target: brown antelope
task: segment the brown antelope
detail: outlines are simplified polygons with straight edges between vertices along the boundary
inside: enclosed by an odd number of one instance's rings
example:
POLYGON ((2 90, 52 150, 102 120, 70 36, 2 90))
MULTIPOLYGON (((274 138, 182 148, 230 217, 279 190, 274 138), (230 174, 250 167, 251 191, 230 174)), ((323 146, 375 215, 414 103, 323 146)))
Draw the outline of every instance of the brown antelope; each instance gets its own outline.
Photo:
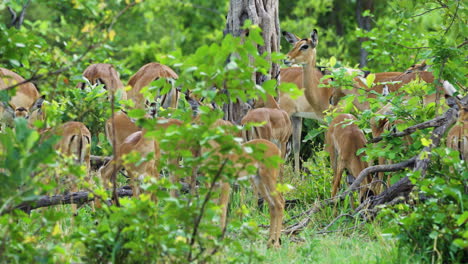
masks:
POLYGON ((277 145, 281 151, 281 156, 284 160, 286 153, 286 145, 292 133, 291 121, 288 115, 285 111, 280 109, 277 103, 271 95, 267 95, 266 107, 253 109, 248 112, 241 121, 242 125, 253 122, 258 123, 266 123, 259 127, 254 127, 250 130, 245 130, 244 140, 246 141, 260 138, 269 140, 277 145))
MULTIPOLYGON (((330 101, 331 105, 337 105, 338 101, 344 96, 350 94, 359 95, 358 89, 360 89, 368 92, 372 90, 379 94, 383 94, 384 88, 389 90, 387 92, 395 92, 397 91, 406 84, 416 80, 423 81, 427 83, 434 83, 435 78, 432 72, 425 71, 428 67, 425 61, 418 64, 415 64, 410 67, 403 73, 397 72, 390 72, 376 73, 374 83, 378 84, 372 87, 367 87, 366 81, 359 78, 355 78, 356 83, 353 89, 344 90, 339 87, 334 88, 330 101), (393 82, 386 84, 380 84, 378 83, 393 82)), ((436 83, 436 88, 439 93, 443 93, 446 96, 452 96, 456 91, 453 85, 446 81, 442 81, 442 85, 436 83)), ((436 94, 431 94, 423 97, 423 104, 426 105, 429 103, 436 101, 436 94)), ((355 100, 354 105, 360 110, 369 109, 369 105, 367 101, 360 103, 355 100)), ((377 96, 372 93, 368 93, 365 95, 369 98, 374 98, 377 96)))
MULTIPOLYGON (((100 169, 101 179, 106 186, 110 181, 111 177, 121 169, 125 168, 129 175, 132 189, 134 196, 138 196, 141 192, 137 181, 147 176, 159 177, 159 172, 157 166, 160 159, 160 150, 158 142, 156 140, 145 137, 146 129, 141 130, 123 112, 119 112, 114 117, 114 122, 110 118, 106 123, 106 132, 111 141, 115 141, 116 145, 115 147, 116 151, 111 161, 109 162, 100 169), (142 158, 146 158, 152 153, 154 156, 142 162, 132 163, 123 163, 123 156, 131 153, 136 151, 142 158), (113 130, 112 126, 116 127, 113 130)), ((156 127, 160 129, 166 129, 171 126, 181 126, 183 122, 176 119, 157 118, 158 120, 156 127)), ((174 183, 178 180, 175 175, 170 174, 171 181, 174 183)), ((171 191, 171 195, 175 197, 175 191, 171 191)))
MULTIPOLYGON (((412 65, 403 73, 394 77, 383 80, 392 82, 396 81, 399 83, 393 84, 387 84, 382 87, 384 92, 385 93, 398 91, 403 85, 418 79, 430 83, 434 83, 434 77, 431 72, 423 71, 428 68, 424 60, 422 63, 412 65)), ((396 124, 404 122, 403 120, 397 120, 392 123, 391 124, 387 118, 372 118, 370 122, 372 130, 372 134, 374 138, 380 136, 385 131, 396 124)), ((442 86, 436 85, 437 92, 443 92, 445 97, 451 97, 457 91, 448 81, 443 81, 442 86)), ((388 103, 375 113, 381 116, 388 116, 393 114, 393 103, 388 103)), ((423 96, 423 104, 425 105, 436 101, 436 94, 423 96)), ((384 173, 379 171, 378 178, 383 182, 384 173)), ((379 157, 379 164, 383 164, 387 161, 383 157, 379 157)), ((408 144, 411 144, 411 139, 408 135, 405 139, 408 144)), ((390 174, 387 178, 386 184, 390 185, 390 174)), ((409 95, 406 94, 404 98, 409 99, 409 95)))
POLYGON ((159 178, 159 172, 156 167, 156 160, 159 160, 160 156, 159 147, 155 140, 145 137, 145 131, 138 131, 129 135, 116 149, 116 153, 114 153, 112 160, 99 169, 99 172, 104 186, 109 186, 112 175, 115 175, 120 169, 125 168, 130 178, 130 185, 132 190, 133 196, 137 196, 141 193, 138 181, 147 176, 159 178), (123 157, 133 152, 139 153, 140 157, 146 159, 144 162, 131 163, 133 162, 124 163, 123 157))
POLYGON ((325 110, 329 109, 329 100, 332 90, 331 88, 319 88, 320 79, 323 75, 318 74, 316 67, 316 47, 318 43, 318 34, 316 29, 314 29, 309 38, 301 39, 295 35, 287 32, 282 33, 289 42, 295 46, 288 53, 285 62, 287 64, 299 64, 303 66, 302 83, 302 87, 304 87, 304 95, 308 102, 309 102, 310 108, 315 115, 316 119, 323 120, 325 110))
MULTIPOLYGON (((360 95, 359 90, 365 91, 365 96, 369 98, 376 98, 375 94, 370 91, 374 91, 379 94, 382 94, 384 89, 384 85, 378 83, 391 81, 394 78, 403 74, 402 72, 383 72, 381 73, 375 73, 374 85, 368 89, 366 82, 362 77, 358 77, 354 78, 355 82, 352 89, 344 89, 341 87, 334 87, 331 95, 329 99, 329 103, 334 106, 337 106, 341 98, 345 97, 344 96, 352 94, 358 96, 360 95)), ((356 97, 353 103, 356 108, 360 111, 364 110, 369 109, 369 102, 366 100, 360 103, 356 97)), ((386 87, 390 92, 394 92, 397 90, 396 87, 386 87)))
MULTIPOLYGON (((41 99, 38 91, 34 84, 30 82, 28 82, 18 86, 15 95, 9 100, 8 104, 4 103, 0 105, 0 112, 2 123, 12 126, 14 117, 23 117, 28 118, 30 109, 36 102, 36 101, 41 99)), ((4 68, 0 68, 0 90, 4 90, 9 87, 18 83, 21 83, 25 81, 25 79, 16 73, 4 68)))
POLYGON ((457 122, 449 131, 447 135, 446 145, 450 148, 459 151, 461 160, 464 160, 468 164, 468 108, 466 105, 462 105, 457 99, 456 101, 459 107, 459 114, 457 122))
MULTIPOLYGON (((268 202, 270 214, 270 225, 268 245, 276 248, 280 248, 280 237, 281 233, 285 202, 281 193, 276 190, 276 185, 280 171, 278 168, 268 167, 256 156, 251 155, 252 151, 245 150, 248 148, 263 150, 263 158, 267 159, 275 156, 280 158, 281 152, 277 146, 268 140, 262 139, 255 139, 242 144, 243 153, 231 154, 226 157, 233 162, 235 167, 241 170, 238 175, 239 178, 248 176, 253 187, 254 193, 259 193, 262 198, 268 202), (242 159, 257 168, 257 175, 249 175, 245 170, 246 164, 241 162, 242 159)), ((225 180, 221 180, 221 194, 219 202, 222 208, 221 223, 222 230, 225 228, 227 219, 227 211, 230 194, 230 185, 225 180)), ((216 143, 210 142, 210 145, 215 149, 220 147, 216 143)))
MULTIPOLYGON (((113 65, 104 63, 98 63, 96 64, 92 64, 86 68, 83 73, 83 77, 89 81, 91 85, 96 85, 103 84, 105 89, 112 92, 116 94, 121 94, 121 99, 128 99, 122 82, 120 79, 119 74, 115 69, 113 65)), ((87 85, 83 82, 77 85, 78 88, 84 89, 87 85)))
MULTIPOLYGON (((55 149, 65 156, 71 156, 77 164, 85 165, 86 169, 86 175, 85 179, 89 181, 90 158, 91 144, 91 134, 87 127, 82 122, 69 121, 55 128, 45 129, 41 131, 41 135, 46 138, 51 135, 55 135, 61 138, 55 146, 55 149)), ((67 181, 71 182, 69 190, 76 193, 79 190, 75 179, 67 179, 67 181)), ((72 211, 76 216, 77 210, 77 205, 72 203, 72 211)), ((94 204, 93 209, 94 211, 94 204)))
POLYGON ((121 145, 124 141, 129 135, 141 130, 135 123, 136 122, 132 121, 128 115, 121 111, 119 111, 115 113, 114 112, 114 116, 107 120, 105 124, 105 132, 108 140, 110 144, 116 148, 121 145), (115 146, 113 145, 115 141, 115 146))
MULTIPOLYGON (((169 80, 173 80, 178 79, 178 75, 169 67, 165 65, 158 63, 153 62, 145 65, 140 68, 130 79, 127 85, 131 86, 131 90, 129 90, 127 94, 129 99, 133 100, 135 104, 135 108, 144 109, 146 105, 150 105, 146 101, 143 94, 141 92, 142 88, 146 87, 152 82, 161 78, 165 78, 169 80)), ((161 106, 164 108, 177 108, 179 96, 179 94, 176 88, 172 86, 172 89, 166 94, 161 97, 161 106)))
MULTIPOLYGON (((313 111, 304 94, 295 99, 292 98, 290 94, 279 91, 279 98, 278 102, 280 109, 286 111, 291 120, 292 128, 292 141, 294 157, 294 167, 296 172, 300 171, 299 159, 302 128, 302 118, 312 118, 321 121, 313 111)), ((303 90, 303 71, 301 67, 290 67, 280 69, 280 75, 279 80, 283 83, 294 83, 299 89, 303 90)), ((257 100, 254 106, 256 108, 265 107, 265 102, 262 100, 257 100)), ((315 73, 319 79, 323 76, 322 72, 316 68, 315 73)))
MULTIPOLYGON (((326 146, 325 150, 330 154, 331 165, 334 172, 333 183, 331 195, 332 197, 336 196, 344 170, 347 170, 347 173, 353 177, 357 177, 361 171, 368 167, 368 163, 362 160, 363 154, 357 155, 358 150, 365 147, 366 141, 364 134, 358 126, 352 123, 352 121, 357 119, 351 114, 340 114, 333 119, 326 134, 325 139, 326 146)), ((365 198, 369 187, 365 188, 361 188, 359 197, 361 201, 365 198)), ((362 183, 362 185, 370 184, 372 180, 369 175, 362 183)))

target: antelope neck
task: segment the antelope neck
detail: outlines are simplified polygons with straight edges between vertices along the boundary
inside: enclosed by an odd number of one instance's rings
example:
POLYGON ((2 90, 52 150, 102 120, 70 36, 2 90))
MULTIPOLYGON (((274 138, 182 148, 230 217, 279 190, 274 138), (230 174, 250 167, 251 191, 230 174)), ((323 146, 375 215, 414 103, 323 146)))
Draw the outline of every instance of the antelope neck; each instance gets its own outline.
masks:
POLYGON ((312 107, 317 113, 321 118, 323 115, 323 111, 325 111, 328 106, 329 96, 327 96, 327 92, 329 93, 328 88, 318 88, 319 80, 315 74, 315 65, 316 59, 312 58, 308 63, 303 65, 303 84, 305 97, 306 97, 312 107))

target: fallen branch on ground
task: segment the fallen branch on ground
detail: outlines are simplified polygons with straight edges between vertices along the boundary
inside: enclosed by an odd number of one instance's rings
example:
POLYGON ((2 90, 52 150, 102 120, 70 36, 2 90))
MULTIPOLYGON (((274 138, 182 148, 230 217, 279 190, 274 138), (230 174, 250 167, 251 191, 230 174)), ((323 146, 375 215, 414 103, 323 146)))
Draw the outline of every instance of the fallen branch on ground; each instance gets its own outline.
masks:
POLYGON ((91 155, 90 158, 91 168, 92 170, 96 170, 103 166, 105 163, 109 162, 112 158, 113 157, 101 156, 97 156, 91 155))
MULTIPOLYGON (((91 192, 83 191, 75 192, 62 195, 57 195, 49 196, 47 195, 39 196, 38 199, 32 201, 24 202, 18 206, 13 209, 19 209, 29 213, 31 210, 43 207, 47 207, 56 205, 67 204, 77 204, 79 205, 93 201, 94 201, 94 197, 92 197, 91 192)), ((125 187, 117 189, 117 193, 119 197, 132 196, 132 191, 129 186, 125 186, 125 187)))

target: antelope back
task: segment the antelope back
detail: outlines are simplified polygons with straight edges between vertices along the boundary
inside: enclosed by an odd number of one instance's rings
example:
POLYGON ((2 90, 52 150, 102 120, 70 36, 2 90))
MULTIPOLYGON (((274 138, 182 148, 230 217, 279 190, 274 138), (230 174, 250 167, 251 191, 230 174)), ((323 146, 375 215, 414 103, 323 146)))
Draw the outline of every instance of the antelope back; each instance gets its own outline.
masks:
POLYGON ((113 145, 115 140, 116 146, 117 147, 131 134, 141 130, 128 116, 128 115, 121 111, 119 111, 114 114, 114 119, 111 118, 106 121, 105 128, 106 135, 108 140, 111 145, 113 145))
MULTIPOLYGON (((152 82, 161 78, 172 79, 178 79, 178 75, 169 67, 165 65, 158 63, 153 62, 145 65, 140 68, 129 80, 128 85, 132 87, 130 91, 128 91, 128 98, 133 100, 136 108, 144 108, 147 103, 144 97, 141 93, 142 88, 148 86, 152 82)), ((178 92, 175 87, 173 87, 167 94, 163 95, 161 99, 162 103, 162 107, 166 108, 170 107, 177 108, 178 92)))
MULTIPOLYGON (((87 67, 83 73, 83 77, 84 77, 89 81, 91 85, 96 85, 103 84, 104 88, 115 93, 120 91, 122 95, 121 99, 126 99, 127 97, 122 81, 120 79, 119 74, 115 69, 113 65, 104 63, 96 63, 98 64, 93 64, 87 67)), ((85 86, 84 82, 77 85, 83 89, 85 86)))

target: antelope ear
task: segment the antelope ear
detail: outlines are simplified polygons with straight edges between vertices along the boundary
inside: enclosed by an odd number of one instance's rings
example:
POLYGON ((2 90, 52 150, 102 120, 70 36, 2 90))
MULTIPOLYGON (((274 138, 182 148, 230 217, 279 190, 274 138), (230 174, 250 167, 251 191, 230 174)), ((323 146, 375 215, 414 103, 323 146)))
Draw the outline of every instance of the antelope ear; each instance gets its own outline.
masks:
POLYGON ((45 96, 41 96, 43 97, 38 98, 34 103, 30 109, 30 112, 32 112, 38 109, 42 109, 43 103, 45 100, 45 96))
POLYGON ((83 90, 86 86, 87 85, 83 82, 79 82, 76 86, 76 88, 81 89, 83 90))
POLYGON ((313 29, 313 32, 311 34, 311 38, 313 46, 316 47, 318 43, 318 33, 316 29, 313 29))
POLYGON ((426 71, 429 67, 430 66, 426 64, 426 60, 423 60, 421 63, 420 70, 422 71, 426 71))
POLYGON ((294 45, 294 44, 300 40, 301 39, 294 34, 286 31, 283 31, 282 34, 284 37, 289 43, 294 45))
POLYGON ((15 108, 16 107, 9 105, 11 104, 1 101, 0 102, 0 108, 4 109, 2 110, 9 113, 14 116, 15 108))

